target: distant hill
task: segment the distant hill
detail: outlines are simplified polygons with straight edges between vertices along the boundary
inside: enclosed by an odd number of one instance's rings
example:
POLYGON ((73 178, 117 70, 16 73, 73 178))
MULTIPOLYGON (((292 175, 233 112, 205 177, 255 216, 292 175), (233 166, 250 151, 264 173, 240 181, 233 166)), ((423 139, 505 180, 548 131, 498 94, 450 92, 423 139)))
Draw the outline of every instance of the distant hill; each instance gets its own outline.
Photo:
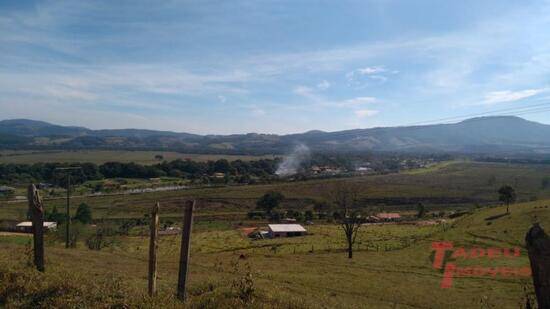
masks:
POLYGON ((91 130, 82 127, 60 126, 41 121, 22 119, 15 119, 11 120, 6 120, 0 121, 0 133, 24 136, 29 137, 54 136, 68 136, 73 137, 83 135, 89 133, 91 130))
POLYGON ((511 116, 499 116, 468 119, 459 123, 418 126, 373 128, 333 132, 313 131, 297 134, 283 135, 265 134, 201 135, 163 131, 133 129, 113 130, 91 130, 86 128, 54 125, 46 122, 22 119, 0 121, 0 148, 33 149, 39 148, 54 149, 103 149, 170 150, 199 153, 272 154, 286 153, 298 144, 304 144, 316 151, 381 151, 404 152, 445 152, 468 153, 515 153, 519 152, 538 153, 550 153, 550 126, 511 116))

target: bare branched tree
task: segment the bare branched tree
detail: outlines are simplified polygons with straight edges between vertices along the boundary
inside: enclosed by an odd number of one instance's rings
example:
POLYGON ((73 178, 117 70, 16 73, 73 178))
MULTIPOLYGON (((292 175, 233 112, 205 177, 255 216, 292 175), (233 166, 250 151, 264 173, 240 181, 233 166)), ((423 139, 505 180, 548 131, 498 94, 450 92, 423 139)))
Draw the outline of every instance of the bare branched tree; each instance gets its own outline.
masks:
POLYGON ((350 259, 353 257, 353 247, 355 243, 358 232, 363 222, 363 220, 360 214, 357 210, 359 188, 357 185, 349 183, 338 183, 338 184, 331 193, 330 199, 337 208, 340 214, 340 224, 346 238, 348 255, 350 259))

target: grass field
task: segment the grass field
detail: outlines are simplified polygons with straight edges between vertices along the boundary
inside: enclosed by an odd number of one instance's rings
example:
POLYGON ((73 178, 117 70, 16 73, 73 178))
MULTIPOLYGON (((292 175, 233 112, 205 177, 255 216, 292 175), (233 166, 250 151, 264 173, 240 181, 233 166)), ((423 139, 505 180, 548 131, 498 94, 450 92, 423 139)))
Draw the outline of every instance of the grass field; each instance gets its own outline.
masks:
MULTIPOLYGON (((95 218, 142 218, 157 201, 161 202, 164 216, 178 216, 180 212, 180 203, 183 199, 192 198, 199 199, 198 213, 202 215, 223 217, 225 215, 232 217, 239 216, 244 217, 245 213, 254 207, 255 201, 265 192, 274 190, 282 192, 287 198, 282 208, 301 209, 312 207, 312 201, 326 198, 327 193, 338 183, 356 183, 360 188, 364 206, 376 211, 396 209, 415 209, 418 202, 422 202, 430 209, 473 208, 476 203, 481 205, 496 202, 498 197, 496 192, 501 185, 510 184, 515 187, 520 201, 550 198, 550 189, 541 189, 541 180, 550 174, 550 166, 512 165, 463 162, 457 162, 423 172, 336 179, 317 180, 260 185, 202 188, 171 192, 165 192, 119 196, 105 196, 89 198, 73 198, 73 206, 85 202, 91 206, 95 218)), ((26 202, 14 203, 0 202, 0 219, 18 220, 23 219, 26 213, 26 202)), ((64 209, 65 200, 59 199, 45 202, 48 210, 55 205, 60 209, 64 209)))
MULTIPOLYGON (((549 200, 514 205, 511 215, 496 219, 488 226, 486 218, 505 212, 504 207, 482 209, 455 222, 450 228, 391 225, 365 227, 361 233, 361 243, 382 244, 390 240, 394 246, 380 246, 378 250, 360 246, 353 260, 347 259, 342 247, 341 236, 336 225, 321 225, 309 228, 312 235, 300 238, 257 241, 246 240, 236 229, 214 230, 196 230, 192 244, 190 283, 190 304, 194 307, 214 308, 237 305, 236 289, 231 288, 233 281, 242 277, 246 272, 246 265, 250 265, 256 297, 251 307, 306 308, 488 308, 480 304, 482 299, 492 308, 517 308, 522 299, 523 285, 530 285, 530 280, 513 277, 455 277, 453 288, 440 289, 441 272, 432 268, 431 241, 447 240, 464 247, 511 247, 522 244, 524 235, 535 218, 545 226, 550 226, 549 200), (240 255, 246 256, 244 260, 238 260, 240 255), (278 250, 271 250, 277 244, 278 250)), ((147 237, 126 237, 119 239, 119 245, 100 251, 92 251, 82 247, 66 250, 58 243, 52 242, 47 245, 47 271, 44 275, 33 273, 25 263, 26 246, 6 239, 16 236, 2 236, 0 243, 0 264, 4 273, 23 272, 30 278, 59 283, 60 278, 64 278, 65 290, 58 291, 49 286, 52 297, 61 298, 72 289, 87 288, 92 281, 81 278, 93 278, 96 287, 86 291, 93 294, 99 285, 103 290, 96 291, 109 299, 131 305, 155 303, 159 306, 174 307, 179 305, 172 297, 177 279, 177 260, 179 248, 177 235, 163 237, 160 244, 159 279, 160 296, 150 301, 143 295, 146 289, 147 237), (110 296, 114 288, 100 282, 105 278, 122 286, 117 297, 110 296)), ((482 259, 475 261, 476 265, 519 267, 529 265, 524 251, 519 258, 495 260, 482 259)), ((45 302, 46 291, 29 293, 28 298, 45 302)), ((0 286, 0 295, 8 292, 0 286)))
MULTIPOLYGON (((161 201, 161 221, 181 221, 181 201, 188 198, 198 199, 192 242, 189 307, 194 308, 243 307, 235 282, 253 281, 255 300, 246 306, 256 308, 520 308, 524 285, 530 286, 530 279, 514 277, 480 277, 470 276, 455 278, 453 288, 441 289, 442 272, 433 268, 432 241, 452 241, 456 246, 475 247, 523 247, 524 234, 535 220, 550 230, 550 191, 541 189, 540 180, 550 172, 550 166, 539 166, 455 162, 421 172, 252 186, 205 188, 173 192, 74 199, 73 206, 83 201, 90 205, 95 219, 144 218, 156 201, 161 201), (359 235, 353 260, 346 259, 343 236, 337 225, 321 221, 307 227, 311 235, 296 238, 252 241, 242 235, 240 228, 266 223, 246 219, 246 212, 253 208, 257 198, 269 190, 280 190, 287 198, 281 207, 285 209, 311 209, 311 200, 320 199, 339 182, 359 184, 366 208, 375 211, 393 209, 406 210, 414 208, 418 200, 424 200, 428 210, 468 208, 472 214, 438 225, 381 225, 363 227, 359 235), (508 183, 514 185, 522 203, 512 205, 512 215, 493 218, 505 211, 503 206, 486 207, 496 202, 498 186, 508 183), (389 199, 386 206, 379 205, 376 199, 389 199), (481 208, 474 207, 477 200, 481 208)), ((173 296, 178 275, 179 236, 163 236, 160 243, 159 260, 159 295, 151 299, 145 296, 148 243, 147 226, 134 228, 129 236, 117 236, 115 244, 100 251, 89 250, 82 242, 76 249, 64 249, 62 243, 50 236, 46 248, 47 273, 35 273, 29 265, 29 237, 9 234, 0 235, 0 305, 31 307, 85 306, 182 307, 173 296)), ((529 265, 523 250, 517 259, 477 260, 455 261, 461 266, 467 265, 521 267, 529 265)), ((4 203, 0 203, 0 220, 21 220, 26 214, 26 203, 4 203)), ((45 207, 63 209, 64 200, 47 200, 45 207)))
POLYGON ((31 164, 41 162, 62 162, 66 163, 89 162, 99 164, 111 161, 125 162, 133 162, 141 164, 148 165, 159 163, 155 158, 156 155, 162 155, 165 160, 170 161, 178 159, 191 159, 195 161, 200 161, 217 160, 223 158, 229 160, 253 160, 263 158, 273 158, 273 156, 258 156, 236 155, 217 155, 189 154, 174 152, 152 151, 124 151, 81 150, 77 151, 0 151, 0 164, 5 163, 10 163, 31 164))

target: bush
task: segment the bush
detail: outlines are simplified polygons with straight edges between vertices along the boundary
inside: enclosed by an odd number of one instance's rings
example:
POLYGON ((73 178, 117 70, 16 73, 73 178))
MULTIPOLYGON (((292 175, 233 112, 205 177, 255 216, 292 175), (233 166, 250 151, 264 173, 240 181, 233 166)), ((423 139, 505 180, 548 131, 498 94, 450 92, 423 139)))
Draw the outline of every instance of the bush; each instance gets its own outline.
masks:
POLYGON ((116 229, 113 225, 103 224, 97 227, 95 233, 87 237, 86 242, 87 247, 92 250, 100 250, 106 247, 113 246, 116 242, 116 229))
POLYGON ((284 200, 284 195, 279 192, 275 192, 273 191, 265 194, 258 200, 256 204, 258 209, 262 209, 269 213, 271 213, 274 209, 278 207, 280 203, 284 200))
POLYGON ((250 219, 261 218, 261 219, 265 218, 265 213, 261 211, 251 211, 247 213, 247 217, 250 219))
POLYGON ((255 291, 255 284, 251 268, 249 264, 246 264, 243 268, 238 261, 234 263, 234 268, 233 272, 238 276, 232 281, 232 287, 237 297, 243 304, 247 304, 252 303, 254 297, 255 291))
POLYGON ((304 217, 306 221, 312 221, 314 217, 313 212, 310 210, 309 210, 305 212, 304 217))
MULTIPOLYGON (((73 222, 70 226, 69 232, 70 236, 69 243, 70 247, 74 248, 77 246, 77 242, 81 239, 86 239, 90 234, 90 230, 84 225, 78 222, 73 222)), ((66 225, 62 223, 57 229, 55 233, 55 237, 60 240, 64 242, 66 241, 66 225)))
POLYGON ((90 207, 85 203, 81 203, 78 207, 74 218, 72 218, 76 221, 78 221, 83 224, 90 224, 92 221, 92 213, 90 207))

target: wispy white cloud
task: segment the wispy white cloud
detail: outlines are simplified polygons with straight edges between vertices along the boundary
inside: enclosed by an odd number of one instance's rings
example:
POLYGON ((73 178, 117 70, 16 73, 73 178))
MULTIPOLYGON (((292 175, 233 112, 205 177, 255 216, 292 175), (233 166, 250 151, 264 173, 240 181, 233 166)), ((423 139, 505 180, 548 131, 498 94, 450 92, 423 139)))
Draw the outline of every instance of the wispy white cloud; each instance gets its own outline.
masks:
POLYGON ((305 97, 311 97, 313 93, 313 89, 309 87, 300 85, 294 88, 293 91, 296 94, 305 97))
POLYGON ((356 70, 356 72, 362 75, 371 75, 381 73, 383 73, 387 71, 385 68, 378 66, 374 66, 376 67, 370 67, 360 68, 356 70))
POLYGON ((374 97, 358 97, 350 99, 349 99, 339 102, 338 101, 338 105, 343 106, 358 106, 362 105, 367 104, 378 102, 378 100, 374 97))
POLYGON ((354 113, 357 117, 361 118, 370 117, 378 114, 379 113, 377 110, 365 109, 361 109, 359 110, 355 110, 354 113))
POLYGON ((373 66, 371 67, 367 67, 359 68, 349 72, 345 75, 349 85, 361 88, 367 86, 373 82, 384 83, 389 80, 389 75, 396 74, 399 72, 395 70, 389 70, 382 66, 373 66))
POLYGON ((317 83, 317 88, 321 90, 327 90, 331 85, 327 80, 323 80, 323 81, 318 84, 317 83))
POLYGON ((502 91, 493 91, 486 94, 483 103, 491 105, 494 104, 510 102, 522 100, 539 94, 548 91, 548 88, 541 88, 539 89, 529 89, 517 91, 506 90, 502 91))

